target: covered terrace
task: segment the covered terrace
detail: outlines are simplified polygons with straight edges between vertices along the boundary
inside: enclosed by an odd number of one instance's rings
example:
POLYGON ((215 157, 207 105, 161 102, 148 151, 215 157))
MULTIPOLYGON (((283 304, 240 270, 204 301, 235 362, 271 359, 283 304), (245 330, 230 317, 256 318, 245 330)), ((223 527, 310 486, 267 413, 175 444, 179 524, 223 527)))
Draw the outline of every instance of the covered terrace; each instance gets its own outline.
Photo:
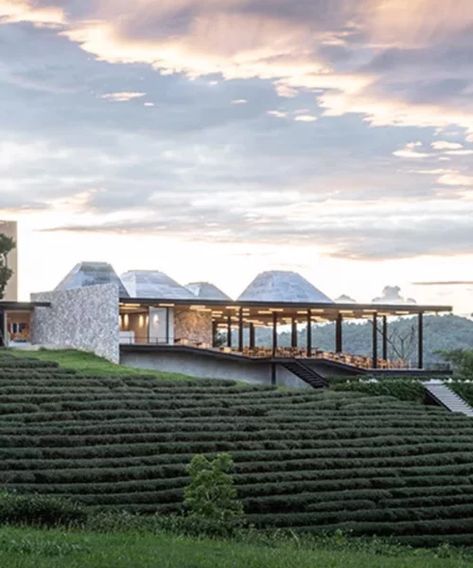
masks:
POLYGON ((389 357, 389 318, 406 317, 417 318, 417 368, 424 369, 424 315, 448 313, 453 309, 449 306, 384 304, 284 302, 264 301, 234 301, 203 299, 184 299, 122 298, 120 304, 122 344, 182 346, 252 359, 276 361, 283 359, 320 359, 365 369, 402 369, 408 367, 407 361, 389 357), (344 349, 343 322, 350 320, 368 320, 371 325, 371 357, 349 353, 344 349), (316 324, 334 322, 333 351, 324 351, 318 348, 316 324), (257 328, 269 328, 271 340, 269 345, 262 345, 257 340, 257 328), (280 344, 280 330, 290 331, 290 346, 284 346, 280 344), (300 342, 301 330, 306 338, 300 342))

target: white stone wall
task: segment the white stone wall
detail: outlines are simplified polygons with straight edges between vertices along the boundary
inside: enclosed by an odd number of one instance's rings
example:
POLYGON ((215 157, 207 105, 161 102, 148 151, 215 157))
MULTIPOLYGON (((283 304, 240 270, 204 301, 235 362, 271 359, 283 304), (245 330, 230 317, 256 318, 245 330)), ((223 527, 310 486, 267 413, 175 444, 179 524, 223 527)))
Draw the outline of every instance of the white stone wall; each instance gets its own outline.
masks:
POLYGON ((70 348, 92 352, 115 363, 119 363, 120 356, 119 349, 119 297, 118 286, 114 284, 107 284, 62 291, 57 291, 33 294, 32 301, 44 301, 52 303, 50 308, 35 308, 32 320, 32 343, 38 345, 51 348, 70 348))

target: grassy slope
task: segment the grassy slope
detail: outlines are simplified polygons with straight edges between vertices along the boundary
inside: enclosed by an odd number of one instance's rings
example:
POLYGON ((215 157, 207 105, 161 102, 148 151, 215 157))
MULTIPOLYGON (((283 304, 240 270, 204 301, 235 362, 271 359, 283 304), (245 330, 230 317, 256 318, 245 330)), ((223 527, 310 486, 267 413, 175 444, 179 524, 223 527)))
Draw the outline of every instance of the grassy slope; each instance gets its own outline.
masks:
POLYGON ((446 559, 433 551, 423 551, 398 548, 395 555, 365 551, 341 546, 331 550, 329 546, 321 546, 311 550, 284 543, 274 547, 223 541, 197 540, 160 534, 114 533, 104 534, 8 528, 0 528, 0 565, 10 568, 210 568, 293 568, 313 568, 317 566, 331 568, 466 568, 472 565, 472 557, 464 559, 458 554, 450 553, 446 559))
POLYGON ((80 374, 100 376, 115 376, 154 375, 158 378, 168 380, 189 380, 188 376, 182 374, 161 372, 144 369, 132 368, 119 365, 110 362, 93 354, 74 350, 48 350, 44 349, 36 350, 12 350, 8 350, 9 354, 20 357, 32 357, 44 361, 53 361, 65 368, 74 370, 80 374))

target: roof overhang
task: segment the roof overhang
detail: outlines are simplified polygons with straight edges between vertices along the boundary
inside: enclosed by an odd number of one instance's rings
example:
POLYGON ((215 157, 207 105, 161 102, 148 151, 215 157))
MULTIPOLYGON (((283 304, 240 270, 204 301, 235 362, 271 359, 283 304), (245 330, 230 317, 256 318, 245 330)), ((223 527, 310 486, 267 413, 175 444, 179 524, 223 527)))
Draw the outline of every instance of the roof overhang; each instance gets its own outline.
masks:
POLYGON ((347 319, 360 319, 375 316, 407 316, 411 315, 448 313, 452 312, 452 307, 443 305, 392 304, 328 303, 318 303, 251 301, 238 301, 230 302, 222 300, 208 300, 196 298, 191 300, 185 299, 172 300, 159 298, 120 298, 121 308, 138 309, 150 306, 159 307, 187 307, 191 309, 212 311, 218 320, 229 315, 236 317, 241 309, 246 318, 255 316, 259 319, 266 319, 274 313, 280 314, 282 318, 295 316, 301 319, 310 317, 330 320, 336 319, 340 315, 347 319))
POLYGON ((0 311, 10 310, 13 311, 33 311, 37 307, 50 307, 52 303, 48 302, 26 302, 8 301, 0 300, 0 311))

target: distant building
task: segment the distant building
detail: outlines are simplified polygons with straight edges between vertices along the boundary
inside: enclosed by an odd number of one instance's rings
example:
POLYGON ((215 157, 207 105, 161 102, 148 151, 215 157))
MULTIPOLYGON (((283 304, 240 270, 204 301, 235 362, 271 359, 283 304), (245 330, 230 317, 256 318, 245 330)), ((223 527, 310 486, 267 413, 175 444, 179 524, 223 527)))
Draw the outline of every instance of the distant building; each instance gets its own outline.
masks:
POLYGON ((18 299, 18 288, 19 284, 18 277, 18 230, 16 221, 0 221, 0 233, 5 235, 13 239, 17 245, 15 249, 10 252, 6 260, 8 267, 14 272, 6 287, 4 296, 4 300, 15 301, 18 299))

